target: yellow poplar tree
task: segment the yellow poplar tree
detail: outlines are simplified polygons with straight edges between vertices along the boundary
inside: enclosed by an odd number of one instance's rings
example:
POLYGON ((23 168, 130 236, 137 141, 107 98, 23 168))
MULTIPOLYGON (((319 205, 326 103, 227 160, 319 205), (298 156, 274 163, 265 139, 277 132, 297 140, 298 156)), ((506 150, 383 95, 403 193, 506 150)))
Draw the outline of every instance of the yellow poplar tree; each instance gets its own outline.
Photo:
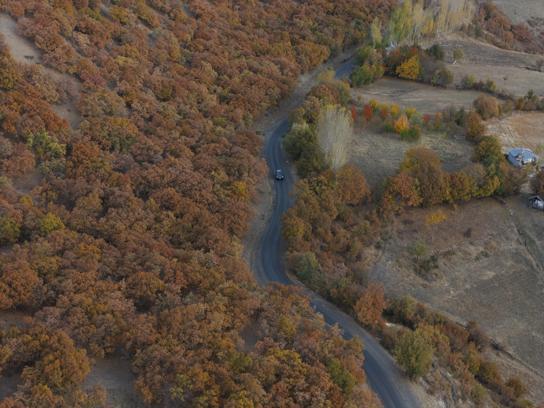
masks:
POLYGON ((419 77, 421 71, 421 67, 418 56, 414 54, 414 56, 405 61, 404 63, 397 67, 396 72, 400 78, 415 80, 419 77))

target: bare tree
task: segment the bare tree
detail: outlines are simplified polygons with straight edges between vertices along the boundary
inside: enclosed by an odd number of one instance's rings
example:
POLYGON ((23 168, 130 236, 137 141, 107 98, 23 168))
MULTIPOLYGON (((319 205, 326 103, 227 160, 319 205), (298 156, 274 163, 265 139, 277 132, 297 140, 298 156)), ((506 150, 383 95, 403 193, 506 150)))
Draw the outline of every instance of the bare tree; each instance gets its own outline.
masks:
POLYGON ((349 157, 349 148, 353 134, 353 125, 350 113, 343 107, 336 105, 326 105, 321 110, 318 125, 318 140, 320 145, 331 165, 332 169, 337 169, 346 163, 349 157))

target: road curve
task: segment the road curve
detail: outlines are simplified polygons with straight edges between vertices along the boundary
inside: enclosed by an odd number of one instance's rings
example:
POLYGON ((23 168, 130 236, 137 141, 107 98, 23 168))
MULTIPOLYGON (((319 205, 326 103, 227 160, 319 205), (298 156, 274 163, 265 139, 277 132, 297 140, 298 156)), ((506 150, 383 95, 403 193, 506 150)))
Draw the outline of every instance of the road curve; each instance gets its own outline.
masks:
MULTIPOLYGON (((292 96, 282 103, 279 109, 268 117, 262 128, 266 141, 264 152, 271 178, 275 169, 282 168, 286 178, 282 181, 273 181, 273 203, 270 217, 251 257, 252 269, 258 282, 263 285, 273 282, 289 285, 297 283, 290 280, 285 271, 283 261, 285 249, 281 236, 281 220, 283 213, 293 204, 293 198, 290 193, 294 183, 293 171, 282 148, 282 138, 288 132, 290 125, 288 117, 290 112, 302 103, 306 94, 318 80, 318 74, 326 68, 334 68, 337 77, 346 77, 354 67, 353 59, 341 56, 305 77, 292 96)), ((358 338, 363 342, 365 359, 364 367, 369 385, 381 400, 385 408, 415 408, 421 405, 413 392, 410 384, 400 371, 391 357, 372 336, 358 325, 355 320, 332 304, 313 292, 306 290, 314 309, 324 316, 325 321, 331 325, 338 324, 345 338, 358 338)))

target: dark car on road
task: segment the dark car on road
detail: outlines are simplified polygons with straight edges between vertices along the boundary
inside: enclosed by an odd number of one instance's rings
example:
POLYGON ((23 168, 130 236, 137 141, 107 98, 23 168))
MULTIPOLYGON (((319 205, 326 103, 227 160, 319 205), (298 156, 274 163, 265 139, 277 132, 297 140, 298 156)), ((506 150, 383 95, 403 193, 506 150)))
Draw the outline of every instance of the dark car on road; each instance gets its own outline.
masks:
POLYGON ((285 177, 282 170, 281 169, 277 169, 275 173, 275 179, 278 180, 284 180, 285 177))

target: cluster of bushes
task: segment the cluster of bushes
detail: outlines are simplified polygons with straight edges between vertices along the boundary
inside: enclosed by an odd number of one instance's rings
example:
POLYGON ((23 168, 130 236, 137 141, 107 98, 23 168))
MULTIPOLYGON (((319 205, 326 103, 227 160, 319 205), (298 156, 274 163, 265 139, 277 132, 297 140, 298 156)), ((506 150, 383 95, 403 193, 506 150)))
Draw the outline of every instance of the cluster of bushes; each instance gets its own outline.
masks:
POLYGON ((446 87, 452 83, 453 79, 453 75, 446 67, 442 61, 443 57, 443 51, 439 45, 434 45, 426 51, 417 46, 405 46, 399 47, 391 51, 384 57, 385 71, 388 75, 430 84, 434 86, 446 87))
POLYGON ((384 308, 383 314, 389 321, 402 325, 400 330, 382 325, 377 327, 383 338, 383 344, 393 352, 399 363, 411 377, 425 376, 431 369, 432 360, 438 360, 439 364, 448 368, 460 382, 463 394, 477 403, 484 403, 488 395, 486 388, 492 391, 491 397, 506 407, 533 407, 531 403, 523 398, 526 390, 521 380, 515 377, 503 379, 496 364, 484 357, 484 353, 491 345, 491 341, 475 322, 470 322, 465 326, 455 323, 439 313, 430 310, 410 297, 392 299, 384 308))
POLYGON ((378 124, 384 131, 396 133, 404 140, 413 141, 419 139, 421 132, 421 128, 423 124, 423 118, 415 109, 411 108, 401 109, 397 104, 384 104, 371 99, 368 103, 363 105, 361 115, 367 124, 378 124))
POLYGON ((442 61, 444 57, 444 50, 438 45, 434 45, 427 50, 424 50, 416 46, 409 47, 405 46, 397 48, 388 53, 383 49, 377 49, 370 46, 366 46, 358 50, 357 57, 357 62, 361 65, 354 70, 350 78, 353 86, 358 87, 369 84, 380 78, 385 74, 396 77, 427 83, 436 86, 445 87, 449 85, 453 82, 453 75, 446 67, 442 61))
POLYGON ((439 204, 456 202, 496 195, 508 195, 518 193, 522 185, 527 179, 526 170, 513 168, 505 159, 499 142, 495 137, 483 136, 475 147, 474 163, 457 172, 449 173, 444 171, 440 159, 433 151, 425 148, 415 148, 408 151, 397 175, 389 179, 383 196, 382 209, 386 214, 390 211, 397 211, 406 206, 413 207, 423 206, 428 207, 439 204))
POLYGON ((517 98, 514 102, 514 106, 516 110, 523 111, 544 111, 544 97, 539 97, 535 94, 533 90, 529 90, 527 94, 523 97, 517 98))
POLYGON ((494 81, 490 79, 484 80, 478 80, 472 75, 465 75, 458 86, 459 89, 467 89, 479 91, 484 92, 504 100, 506 101, 515 99, 514 98, 511 93, 503 89, 499 89, 494 81))
POLYGON ((382 51, 369 46, 361 47, 357 52, 357 62, 360 66, 354 70, 350 77, 352 86, 356 87, 360 87, 364 85, 367 85, 383 77, 385 70, 383 59, 382 51))

